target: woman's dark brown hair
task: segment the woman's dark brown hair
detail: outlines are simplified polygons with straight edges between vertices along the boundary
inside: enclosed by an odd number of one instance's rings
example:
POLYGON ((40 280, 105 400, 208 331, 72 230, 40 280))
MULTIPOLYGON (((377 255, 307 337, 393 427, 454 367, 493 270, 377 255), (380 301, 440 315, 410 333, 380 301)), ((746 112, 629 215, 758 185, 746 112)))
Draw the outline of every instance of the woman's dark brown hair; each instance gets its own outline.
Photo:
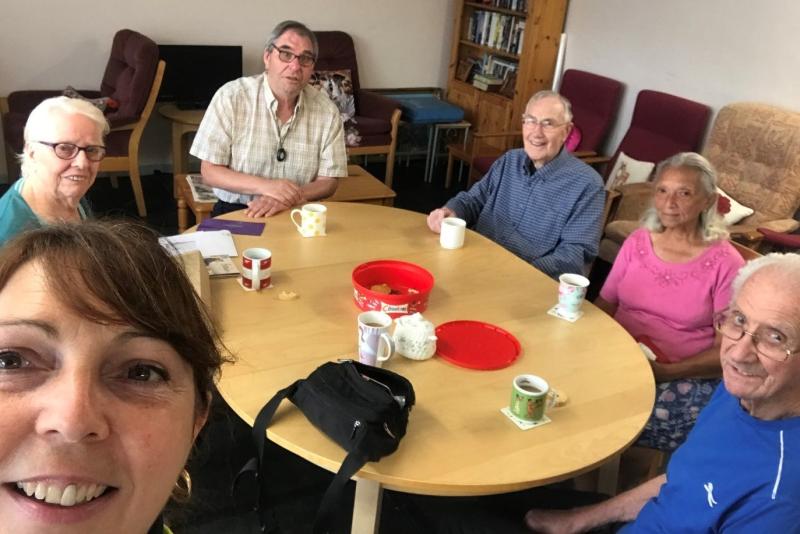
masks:
POLYGON ((207 408, 214 382, 222 364, 227 360, 214 327, 203 305, 177 260, 161 247, 156 233, 137 223, 121 222, 86 221, 75 224, 57 224, 21 234, 0 249, 0 292, 4 289, 13 274, 30 262, 37 262, 45 275, 48 288, 63 304, 82 317, 100 324, 126 324, 140 329, 149 335, 165 341, 191 366, 197 391, 198 407, 203 410, 207 408))

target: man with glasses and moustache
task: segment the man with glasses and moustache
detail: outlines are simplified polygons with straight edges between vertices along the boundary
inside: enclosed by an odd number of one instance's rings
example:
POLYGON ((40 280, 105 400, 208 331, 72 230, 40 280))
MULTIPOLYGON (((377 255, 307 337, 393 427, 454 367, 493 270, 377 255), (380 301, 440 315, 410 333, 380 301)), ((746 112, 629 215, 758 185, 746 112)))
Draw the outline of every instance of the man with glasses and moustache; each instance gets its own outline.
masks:
POLYGON ((204 183, 212 187, 219 200, 212 211, 213 216, 244 208, 248 217, 268 217, 304 202, 328 197, 336 191, 337 178, 348 175, 343 125, 337 108, 326 95, 308 85, 318 54, 318 46, 315 34, 300 22, 288 20, 278 24, 271 33, 263 55, 265 72, 256 76, 239 78, 224 85, 215 94, 201 123, 190 152, 201 160, 201 171, 204 183))
POLYGON ((557 533, 584 532, 603 524, 631 521, 619 531, 627 534, 642 532, 800 532, 800 340, 800 254, 769 254, 744 265, 733 284, 733 297, 730 307, 715 318, 715 326, 722 336, 720 355, 723 380, 686 441, 672 456, 666 473, 602 503, 568 510, 530 510, 525 518, 528 529, 536 532, 557 533))
POLYGON ((603 182, 597 172, 564 149, 564 144, 572 128, 570 102, 553 91, 540 91, 531 97, 522 118, 524 148, 511 150, 495 162, 486 176, 469 190, 458 194, 443 207, 432 211, 427 220, 429 228, 436 233, 441 232, 441 222, 446 217, 460 217, 478 232, 496 242, 554 279, 564 272, 581 273, 597 254, 604 203, 603 182))

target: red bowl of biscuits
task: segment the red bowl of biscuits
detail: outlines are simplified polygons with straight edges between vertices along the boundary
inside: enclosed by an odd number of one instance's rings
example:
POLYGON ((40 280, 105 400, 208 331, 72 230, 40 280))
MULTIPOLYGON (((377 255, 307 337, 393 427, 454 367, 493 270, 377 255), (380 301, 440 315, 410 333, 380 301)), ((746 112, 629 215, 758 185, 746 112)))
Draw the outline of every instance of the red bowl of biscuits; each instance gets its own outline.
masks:
POLYGON ((434 283, 434 279, 430 272, 415 264, 394 260, 378 260, 359 265, 352 271, 352 281, 354 289, 354 300, 357 307, 365 311, 382 311, 394 318, 423 311, 427 308, 428 298, 434 283))

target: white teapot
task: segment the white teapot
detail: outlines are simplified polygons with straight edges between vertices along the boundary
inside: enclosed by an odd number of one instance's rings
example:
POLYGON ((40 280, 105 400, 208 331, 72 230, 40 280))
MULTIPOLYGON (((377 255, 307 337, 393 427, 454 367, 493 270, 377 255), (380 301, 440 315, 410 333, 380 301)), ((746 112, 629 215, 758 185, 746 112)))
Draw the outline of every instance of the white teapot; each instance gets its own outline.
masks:
POLYGON ((396 325, 393 336, 397 352, 411 359, 422 360, 432 357, 436 351, 436 344, 435 327, 433 323, 424 319, 420 313, 416 313, 411 315, 401 316, 394 321, 396 325))

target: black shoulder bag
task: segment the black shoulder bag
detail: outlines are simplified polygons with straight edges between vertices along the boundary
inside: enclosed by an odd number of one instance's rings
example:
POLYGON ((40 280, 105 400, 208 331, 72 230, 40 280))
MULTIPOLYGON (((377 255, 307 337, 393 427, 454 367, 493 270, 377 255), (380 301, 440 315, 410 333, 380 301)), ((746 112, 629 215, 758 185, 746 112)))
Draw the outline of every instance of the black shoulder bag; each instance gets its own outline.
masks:
POLYGON ((305 379, 298 380, 277 393, 259 412, 253 428, 253 435, 257 448, 257 457, 250 460, 240 472, 234 485, 244 473, 254 473, 257 480, 259 515, 262 530, 266 530, 266 507, 260 498, 266 494, 268 482, 265 470, 266 461, 265 452, 266 430, 280 402, 286 397, 300 409, 311 423, 349 452, 323 497, 314 525, 314 534, 327 532, 334 517, 335 506, 341 498, 345 486, 350 479, 366 462, 375 461, 395 451, 406 431, 410 411, 415 402, 415 395, 411 383, 401 375, 387 370, 362 364, 351 360, 324 363, 305 379))

